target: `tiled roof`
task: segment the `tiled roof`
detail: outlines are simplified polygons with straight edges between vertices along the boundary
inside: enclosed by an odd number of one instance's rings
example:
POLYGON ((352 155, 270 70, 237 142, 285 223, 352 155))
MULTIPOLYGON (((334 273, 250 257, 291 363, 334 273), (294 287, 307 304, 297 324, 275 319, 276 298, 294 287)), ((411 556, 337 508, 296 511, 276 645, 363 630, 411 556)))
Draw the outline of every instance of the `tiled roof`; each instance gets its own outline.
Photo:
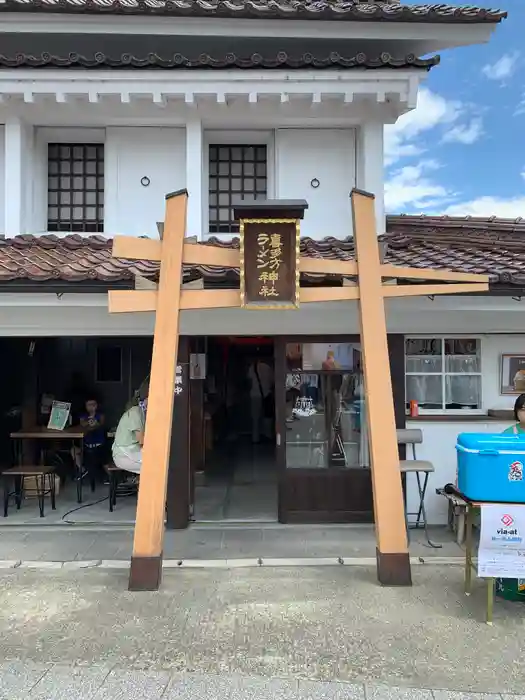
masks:
POLYGON ((194 0, 1 0, 0 11, 39 12, 118 14, 157 14, 161 15, 222 18, 302 19, 323 20, 464 23, 497 22, 506 17, 506 13, 498 10, 467 6, 461 7, 443 4, 402 5, 395 0, 194 0))
MULTIPOLYGON (((387 217, 387 234, 381 238, 387 243, 386 261, 393 264, 432 269, 442 268, 458 271, 488 274, 492 283, 525 287, 525 220, 408 216, 403 215, 387 217)), ((98 281, 110 284, 133 279, 136 274, 152 279, 158 276, 158 264, 146 261, 132 261, 116 260, 111 257, 111 241, 101 236, 70 235, 62 238, 52 235, 35 236, 24 235, 13 238, 0 240, 0 283, 18 280, 37 282, 52 280, 66 282, 98 281)), ((354 259, 354 246, 351 238, 340 240, 329 237, 322 240, 301 239, 301 253, 306 256, 342 260, 354 259)), ((195 266, 185 270, 186 279, 203 276, 212 282, 239 277, 236 271, 195 266)), ((222 247, 238 247, 238 239, 226 243, 215 240, 209 242, 222 247)))
POLYGON ((36 55, 20 53, 11 56, 0 54, 0 67, 11 68, 120 68, 161 69, 226 69, 230 68, 251 69, 283 69, 314 68, 319 69, 342 68, 346 69, 357 68, 412 68, 428 70, 439 63, 439 55, 423 59, 411 54, 396 59, 385 51, 378 56, 368 56, 362 52, 348 58, 332 50, 329 55, 315 55, 309 52, 294 56, 284 51, 280 51, 273 55, 263 55, 256 53, 245 56, 230 53, 222 55, 213 55, 202 53, 193 58, 177 53, 165 58, 152 52, 145 55, 133 55, 129 53, 113 56, 98 51, 93 56, 84 56, 77 53, 70 53, 66 55, 55 55, 48 53, 36 55))

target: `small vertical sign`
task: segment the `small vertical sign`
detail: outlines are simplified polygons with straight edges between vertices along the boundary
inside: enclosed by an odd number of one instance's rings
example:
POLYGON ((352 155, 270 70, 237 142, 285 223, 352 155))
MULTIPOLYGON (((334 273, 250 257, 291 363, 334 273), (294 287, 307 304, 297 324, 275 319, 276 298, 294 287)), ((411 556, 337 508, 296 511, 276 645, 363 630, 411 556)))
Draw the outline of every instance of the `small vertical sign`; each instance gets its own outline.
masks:
POLYGON ((183 373, 182 366, 178 364, 176 368, 175 385, 175 396, 178 396, 182 394, 184 390, 183 373))

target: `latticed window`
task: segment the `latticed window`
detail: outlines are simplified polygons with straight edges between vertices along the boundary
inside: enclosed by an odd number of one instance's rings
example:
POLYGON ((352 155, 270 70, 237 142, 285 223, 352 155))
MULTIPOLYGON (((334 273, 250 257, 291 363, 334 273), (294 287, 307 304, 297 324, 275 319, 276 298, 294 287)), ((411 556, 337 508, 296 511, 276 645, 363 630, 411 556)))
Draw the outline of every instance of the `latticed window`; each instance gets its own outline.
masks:
POLYGON ((240 200, 246 198, 264 199, 267 195, 267 145, 224 145, 210 145, 209 150, 209 232, 214 233, 234 233, 238 231, 238 224, 234 222, 233 211, 234 204, 240 200))
POLYGON ((432 412, 478 410, 482 409, 481 386, 481 340, 474 338, 421 337, 405 339, 406 393, 407 409, 411 400, 417 401, 422 412, 432 412))
POLYGON ((48 231, 103 232, 104 228, 104 145, 95 143, 83 144, 49 143, 48 148, 48 231))

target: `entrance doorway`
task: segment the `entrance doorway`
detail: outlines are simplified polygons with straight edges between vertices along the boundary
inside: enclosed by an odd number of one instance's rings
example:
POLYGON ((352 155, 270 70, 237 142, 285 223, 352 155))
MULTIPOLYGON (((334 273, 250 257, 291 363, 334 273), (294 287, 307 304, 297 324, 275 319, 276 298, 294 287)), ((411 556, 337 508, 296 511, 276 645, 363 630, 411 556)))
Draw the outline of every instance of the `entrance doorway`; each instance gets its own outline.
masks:
POLYGON ((205 445, 204 470, 195 477, 193 520, 200 522, 270 522, 278 520, 278 461, 276 455, 275 380, 274 340, 267 337, 212 337, 206 341, 206 376, 203 386, 204 437, 205 445))

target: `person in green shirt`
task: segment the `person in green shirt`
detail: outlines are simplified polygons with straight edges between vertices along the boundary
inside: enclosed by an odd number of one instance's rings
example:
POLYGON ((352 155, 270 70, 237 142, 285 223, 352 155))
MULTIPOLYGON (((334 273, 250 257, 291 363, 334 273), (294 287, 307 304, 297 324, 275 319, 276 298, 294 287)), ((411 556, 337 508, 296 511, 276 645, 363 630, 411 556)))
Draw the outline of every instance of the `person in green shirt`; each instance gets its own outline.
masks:
POLYGON ((525 394, 520 394, 517 398, 515 402, 514 409, 514 414, 515 424, 504 430, 502 434, 512 434, 516 435, 525 434, 525 394))
POLYGON ((117 427, 112 448, 112 454, 114 463, 118 468, 132 473, 136 475, 140 474, 142 463, 142 449, 144 441, 145 427, 145 415, 147 407, 147 397, 141 401, 127 410, 122 416, 117 427))

